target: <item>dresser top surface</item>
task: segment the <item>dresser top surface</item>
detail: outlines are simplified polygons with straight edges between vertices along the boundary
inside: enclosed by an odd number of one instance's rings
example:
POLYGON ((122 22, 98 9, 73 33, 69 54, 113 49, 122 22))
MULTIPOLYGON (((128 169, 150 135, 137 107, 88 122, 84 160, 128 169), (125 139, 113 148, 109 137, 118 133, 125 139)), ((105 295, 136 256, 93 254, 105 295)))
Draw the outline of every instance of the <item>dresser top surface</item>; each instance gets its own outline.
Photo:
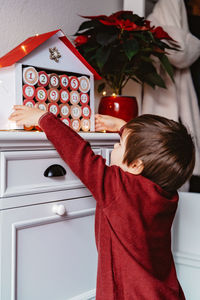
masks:
MULTIPOLYGON (((41 148, 52 147, 52 145, 48 140, 44 132, 40 132, 34 131, 33 132, 21 130, 8 130, 2 131, 4 130, 0 131, 0 149, 1 151, 5 150, 23 148, 41 148)), ((115 143, 119 140, 119 134, 117 133, 112 133, 90 132, 80 132, 79 135, 86 140, 92 144, 97 145, 111 145, 115 143)))

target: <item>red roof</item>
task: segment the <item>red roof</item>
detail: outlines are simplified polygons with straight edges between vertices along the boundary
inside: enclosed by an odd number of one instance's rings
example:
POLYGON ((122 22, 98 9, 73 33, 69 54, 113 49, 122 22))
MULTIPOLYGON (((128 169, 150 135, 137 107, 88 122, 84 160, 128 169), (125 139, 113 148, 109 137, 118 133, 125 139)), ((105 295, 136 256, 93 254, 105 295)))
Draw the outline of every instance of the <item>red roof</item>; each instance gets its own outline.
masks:
MULTIPOLYGON (((63 32, 59 29, 57 30, 42 34, 33 36, 27 39, 20 44, 15 48, 0 58, 0 68, 10 66, 14 64, 30 53, 39 46, 47 40, 58 32, 60 31, 63 32)), ((77 57, 94 75, 95 79, 101 79, 100 75, 96 72, 92 66, 88 63, 78 51, 67 38, 63 33, 63 36, 58 38, 77 56, 77 57)))

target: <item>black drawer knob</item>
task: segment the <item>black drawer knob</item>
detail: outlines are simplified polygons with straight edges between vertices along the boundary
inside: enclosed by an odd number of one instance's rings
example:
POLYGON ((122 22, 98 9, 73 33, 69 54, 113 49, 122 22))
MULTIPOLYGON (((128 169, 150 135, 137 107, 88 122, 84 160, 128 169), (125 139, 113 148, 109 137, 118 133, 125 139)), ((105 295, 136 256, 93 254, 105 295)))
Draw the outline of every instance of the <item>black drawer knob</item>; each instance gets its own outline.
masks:
POLYGON ((46 177, 55 177, 62 176, 66 175, 66 171, 63 166, 56 164, 54 164, 50 166, 45 170, 44 175, 46 177))

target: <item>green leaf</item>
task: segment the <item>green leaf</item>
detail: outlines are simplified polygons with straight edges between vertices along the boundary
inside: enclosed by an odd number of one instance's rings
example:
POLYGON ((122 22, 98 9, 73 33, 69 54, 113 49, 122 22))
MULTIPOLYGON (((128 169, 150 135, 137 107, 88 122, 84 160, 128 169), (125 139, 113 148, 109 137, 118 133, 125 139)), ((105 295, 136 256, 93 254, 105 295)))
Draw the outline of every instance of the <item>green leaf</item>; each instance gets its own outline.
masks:
POLYGON ((148 37, 149 40, 155 42, 155 40, 153 34, 149 31, 145 31, 145 39, 148 37))
POLYGON ((90 36, 94 35, 94 29, 92 28, 90 28, 82 32, 78 32, 74 35, 76 36, 85 35, 89 36, 87 35, 92 35, 90 36))
POLYGON ((145 61, 141 61, 140 66, 140 72, 145 75, 151 73, 157 73, 156 69, 152 63, 150 61, 150 63, 145 61))
POLYGON ((133 14, 132 17, 132 21, 138 25, 143 26, 144 18, 137 15, 138 14, 133 14))
POLYGON ((131 60, 133 57, 134 56, 138 53, 139 49, 139 47, 138 42, 134 39, 129 39, 125 41, 123 45, 125 53, 129 60, 131 60))
POLYGON ((142 83, 138 80, 138 79, 134 77, 130 77, 130 79, 140 84, 142 83))
POLYGON ((163 54, 164 55, 160 55, 159 58, 162 65, 166 72, 168 73, 174 83, 174 77, 173 79, 174 73, 174 71, 172 66, 169 61, 167 56, 163 54))
POLYGON ((92 21, 86 21, 82 23, 79 28, 77 32, 82 31, 86 29, 88 29, 94 27, 94 26, 96 22, 92 21))
POLYGON ((111 52, 111 48, 108 48, 102 47, 98 49, 96 53, 96 60, 97 66, 98 66, 101 71, 103 67, 107 61, 109 56, 111 52))
POLYGON ((140 33, 135 31, 134 33, 133 31, 133 35, 135 39, 136 38, 139 40, 146 41, 146 38, 144 34, 141 34, 141 31, 140 33))
POLYGON ((101 83, 98 87, 98 92, 101 93, 104 89, 106 85, 104 81, 103 83, 101 83))
POLYGON ((154 89, 155 89, 155 83, 154 85, 151 81, 145 80, 142 81, 145 83, 146 83, 154 89))
POLYGON ((162 41, 158 40, 156 40, 155 45, 164 50, 164 49, 168 49, 178 51, 180 51, 180 47, 178 46, 176 47, 173 43, 169 42, 169 44, 166 43, 162 41), (172 43, 172 47, 171 45, 172 43))
POLYGON ((141 56, 141 58, 140 56, 141 60, 149 63, 153 63, 153 60, 148 56, 141 56))
POLYGON ((115 40, 117 39, 118 35, 116 34, 110 34, 105 32, 101 33, 102 32, 98 33, 97 32, 96 39, 96 40, 100 45, 105 46, 109 45, 110 44, 115 40))
POLYGON ((149 47, 147 48, 148 47, 141 49, 141 53, 144 52, 145 53, 147 53, 150 52, 148 53, 152 52, 152 48, 149 47))
POLYGON ((158 86, 163 88, 167 88, 166 87, 164 80, 161 77, 161 76, 155 73, 149 73, 145 75, 144 78, 147 83, 153 86, 154 84, 154 86, 158 86))
POLYGON ((84 45, 84 51, 86 54, 91 52, 92 51, 96 50, 98 48, 97 44, 96 46, 91 46, 89 43, 88 45, 84 45))

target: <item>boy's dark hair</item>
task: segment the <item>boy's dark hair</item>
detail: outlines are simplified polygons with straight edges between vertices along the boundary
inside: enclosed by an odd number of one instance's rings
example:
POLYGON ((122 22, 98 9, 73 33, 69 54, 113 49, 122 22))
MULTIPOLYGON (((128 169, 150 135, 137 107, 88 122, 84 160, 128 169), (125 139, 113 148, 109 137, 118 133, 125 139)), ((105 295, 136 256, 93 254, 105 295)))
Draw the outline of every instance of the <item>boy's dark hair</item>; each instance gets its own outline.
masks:
POLYGON ((140 174, 156 183, 168 192, 174 192, 183 185, 192 174, 195 162, 195 147, 191 136, 184 125, 160 116, 147 114, 146 115, 142 115, 128 122, 123 129, 127 130, 126 149, 124 156, 123 162, 130 166, 133 161, 137 159, 141 159, 144 165, 144 169, 140 174))

